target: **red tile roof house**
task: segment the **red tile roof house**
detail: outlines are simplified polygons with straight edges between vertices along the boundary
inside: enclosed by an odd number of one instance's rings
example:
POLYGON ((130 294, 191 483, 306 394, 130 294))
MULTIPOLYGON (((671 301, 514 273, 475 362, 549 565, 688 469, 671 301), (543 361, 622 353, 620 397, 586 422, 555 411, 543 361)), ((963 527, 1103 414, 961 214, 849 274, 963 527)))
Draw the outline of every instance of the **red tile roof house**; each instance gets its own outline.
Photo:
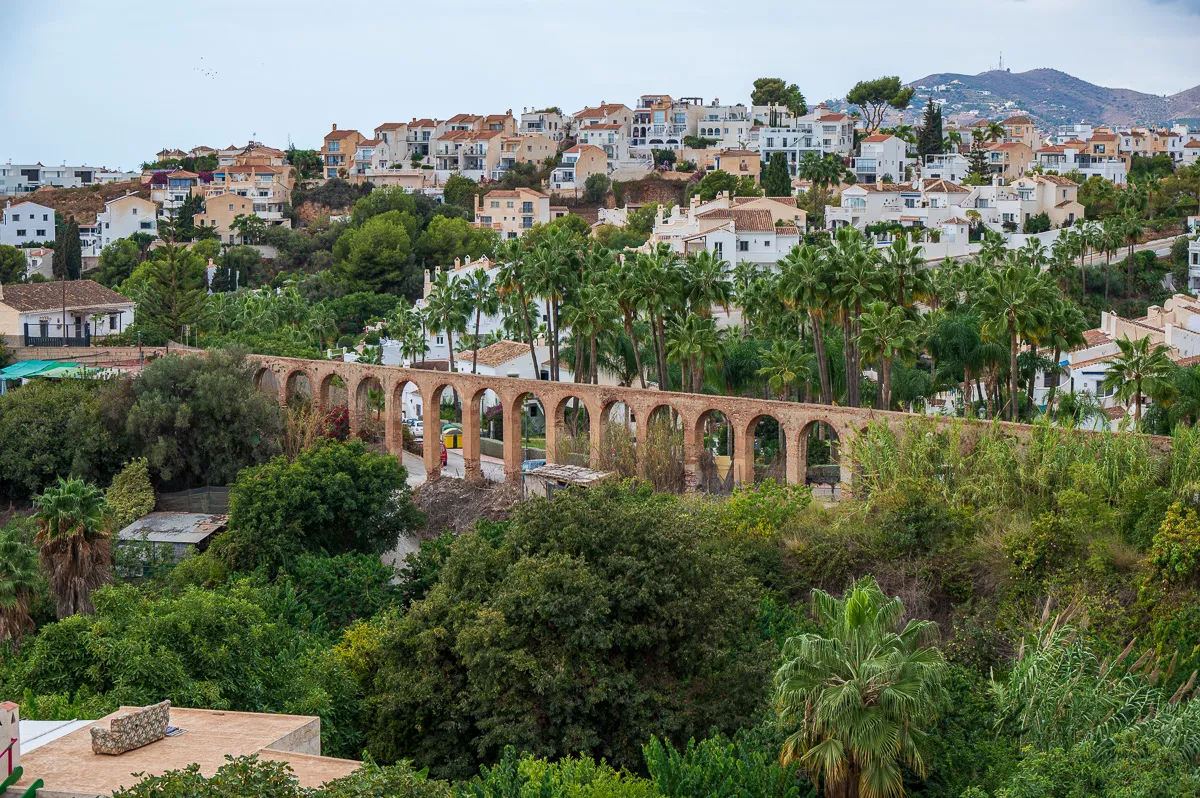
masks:
POLYGON ((91 336, 102 336, 121 332, 134 322, 135 303, 130 299, 91 280, 4 285, 0 287, 0 332, 9 346, 63 346, 63 323, 65 306, 66 344, 72 346, 86 346, 91 336))

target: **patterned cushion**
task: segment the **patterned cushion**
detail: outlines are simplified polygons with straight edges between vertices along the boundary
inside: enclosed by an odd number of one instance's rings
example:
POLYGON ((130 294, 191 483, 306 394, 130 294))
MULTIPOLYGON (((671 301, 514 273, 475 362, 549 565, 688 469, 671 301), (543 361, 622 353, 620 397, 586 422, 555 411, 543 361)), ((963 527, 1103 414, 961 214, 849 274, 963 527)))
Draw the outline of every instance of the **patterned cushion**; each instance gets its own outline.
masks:
POLYGON ((164 701, 152 706, 113 718, 108 729, 91 727, 92 749, 95 754, 118 755, 147 745, 164 737, 168 726, 170 705, 170 701, 164 701))

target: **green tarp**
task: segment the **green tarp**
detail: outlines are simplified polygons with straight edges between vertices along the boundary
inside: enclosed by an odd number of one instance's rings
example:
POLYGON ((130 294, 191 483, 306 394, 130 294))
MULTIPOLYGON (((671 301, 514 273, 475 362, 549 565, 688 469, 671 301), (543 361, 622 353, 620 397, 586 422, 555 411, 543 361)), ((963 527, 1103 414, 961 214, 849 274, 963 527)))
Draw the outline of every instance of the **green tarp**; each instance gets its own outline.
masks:
POLYGON ((79 364, 65 364, 57 361, 29 360, 20 361, 0 370, 0 379, 9 380, 20 379, 37 375, 46 370, 66 365, 74 366, 79 364))

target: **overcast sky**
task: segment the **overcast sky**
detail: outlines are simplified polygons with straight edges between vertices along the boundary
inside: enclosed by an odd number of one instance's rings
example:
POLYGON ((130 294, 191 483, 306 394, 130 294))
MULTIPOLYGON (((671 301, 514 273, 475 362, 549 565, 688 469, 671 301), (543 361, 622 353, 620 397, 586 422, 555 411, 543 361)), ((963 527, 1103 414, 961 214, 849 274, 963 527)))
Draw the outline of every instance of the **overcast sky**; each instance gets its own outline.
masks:
POLYGON ((381 122, 557 105, 569 112, 602 100, 630 103, 646 92, 746 102, 754 78, 779 75, 799 84, 809 101, 841 96, 858 80, 892 73, 910 81, 934 72, 978 73, 996 65, 1000 52, 1013 72, 1051 66, 1097 84, 1167 94, 1200 84, 1200 0, 995 0, 991 2, 867 0, 828 3, 799 0, 759 3, 698 0, 579 2, 575 0, 429 0, 358 4, 301 0, 174 2, 131 0, 0 0, 0 24, 9 45, 0 50, 0 160, 134 168, 162 147, 225 146, 253 138, 274 146, 316 147, 333 122, 368 132, 381 122))

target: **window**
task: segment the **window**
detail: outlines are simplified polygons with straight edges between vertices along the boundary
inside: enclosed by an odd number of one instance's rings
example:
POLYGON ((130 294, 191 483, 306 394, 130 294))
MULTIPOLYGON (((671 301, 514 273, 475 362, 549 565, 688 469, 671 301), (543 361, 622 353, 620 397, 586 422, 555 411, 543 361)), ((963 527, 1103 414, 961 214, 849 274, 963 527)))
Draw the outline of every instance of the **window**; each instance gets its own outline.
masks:
POLYGON ((533 213, 533 204, 530 200, 530 202, 523 202, 522 207, 522 213, 533 213))
POLYGON ((49 219, 49 215, 47 214, 43 214, 43 221, 48 221, 49 219))
POLYGON ((20 214, 13 214, 12 217, 12 221, 16 222, 20 220, 20 214))
POLYGON ((713 247, 713 253, 715 257, 719 258, 723 258, 723 242, 714 242, 713 247))
POLYGON ((132 208, 131 211, 132 211, 132 215, 136 216, 138 213, 138 209, 136 208, 132 208))
POLYGON ((340 142, 336 141, 329 141, 327 148, 328 152, 340 152, 340 142))
POLYGON ((140 229, 153 229, 153 222, 149 220, 145 220, 140 223, 140 229))
POLYGON ((739 240, 738 243, 738 251, 743 252, 749 251, 749 241, 739 240))
POLYGON ((40 238, 44 238, 46 235, 46 229, 39 229, 36 231, 36 235, 40 238))
POLYGON ((500 205, 499 201, 493 200, 494 201, 490 201, 490 207, 494 208, 498 208, 501 206, 500 205))
POLYGON ((27 235, 27 230, 25 229, 18 229, 15 234, 19 237, 23 237, 27 235))
POLYGON ((481 216, 480 219, 480 223, 486 225, 492 225, 492 217, 488 216, 481 216))
POLYGON ((522 219, 522 229, 528 229, 532 228, 533 224, 533 217, 529 216, 523 216, 522 219))
POLYGON ((230 212, 231 211, 234 211, 234 206, 233 204, 229 204, 228 208, 230 212))
POLYGON ((108 318, 108 325, 110 330, 114 330, 118 329, 119 323, 120 314, 116 313, 111 313, 108 318))

